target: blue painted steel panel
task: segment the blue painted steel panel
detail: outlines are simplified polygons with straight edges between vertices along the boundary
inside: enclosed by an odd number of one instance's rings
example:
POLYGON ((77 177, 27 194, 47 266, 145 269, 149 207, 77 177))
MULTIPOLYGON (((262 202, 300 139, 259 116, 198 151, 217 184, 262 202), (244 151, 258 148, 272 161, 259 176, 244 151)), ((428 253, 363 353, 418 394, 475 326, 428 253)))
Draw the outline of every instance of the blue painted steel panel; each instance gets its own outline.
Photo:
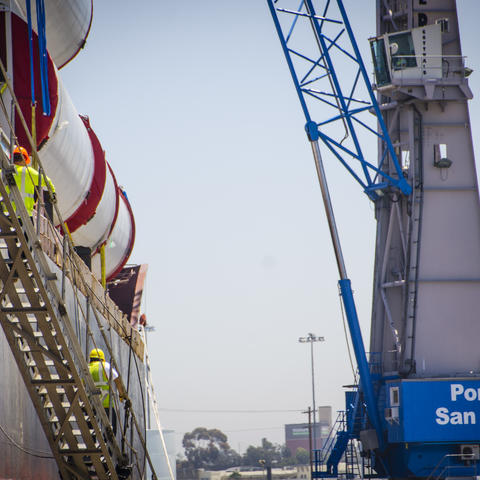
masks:
MULTIPOLYGON (((447 380, 412 381, 405 380, 400 382, 400 425, 403 431, 403 442, 480 442, 480 379, 449 379, 447 380)), ((395 430, 394 424, 391 430, 395 430)))

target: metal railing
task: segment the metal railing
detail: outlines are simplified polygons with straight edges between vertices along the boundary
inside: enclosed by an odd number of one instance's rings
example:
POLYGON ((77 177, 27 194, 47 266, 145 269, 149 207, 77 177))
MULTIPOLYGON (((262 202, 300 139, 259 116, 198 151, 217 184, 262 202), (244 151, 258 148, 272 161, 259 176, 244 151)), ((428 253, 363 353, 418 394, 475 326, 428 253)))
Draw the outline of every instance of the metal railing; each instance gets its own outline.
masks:
POLYGON ((459 55, 391 55, 391 77, 392 83, 396 81, 423 79, 436 79, 444 81, 453 80, 455 84, 465 79, 472 71, 465 66, 465 61, 466 57, 459 55), (415 62, 411 61, 415 58, 415 62), (415 71, 415 76, 412 75, 415 71))
MULTIPOLYGON (((438 463, 427 478, 427 480, 437 480, 449 477, 461 476, 463 477, 467 476, 478 477, 479 473, 479 469, 478 460, 472 459, 472 463, 470 466, 466 463, 462 465, 457 464, 453 466, 450 462, 453 460, 464 459, 466 455, 458 454, 446 454, 438 463), (461 475, 455 475, 455 474, 461 472, 461 475), (448 464, 444 464, 444 462, 448 462, 448 464), (469 475, 466 475, 467 471, 469 475)), ((467 462, 470 460, 465 460, 463 461, 467 462)))

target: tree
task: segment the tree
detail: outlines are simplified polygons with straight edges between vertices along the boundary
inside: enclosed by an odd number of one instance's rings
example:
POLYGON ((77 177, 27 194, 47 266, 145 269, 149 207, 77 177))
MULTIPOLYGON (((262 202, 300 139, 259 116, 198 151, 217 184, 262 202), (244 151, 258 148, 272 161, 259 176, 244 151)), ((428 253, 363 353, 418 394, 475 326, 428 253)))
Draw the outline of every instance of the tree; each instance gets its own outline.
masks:
POLYGON ((296 451, 295 456, 297 463, 301 465, 307 465, 310 461, 310 457, 309 453, 306 449, 299 447, 296 451))
POLYGON ((281 462, 281 466, 288 466, 295 465, 297 462, 296 458, 293 456, 290 450, 285 444, 280 447, 281 451, 282 460, 281 462))
POLYGON ((231 449, 228 443, 228 438, 223 432, 217 429, 207 429, 203 427, 198 427, 191 432, 186 433, 183 438, 183 445, 188 464, 192 468, 219 469, 229 468, 238 464, 241 458, 239 454, 231 449))
POLYGON ((262 438, 261 442, 262 442, 261 446, 257 447, 250 445, 247 449, 243 457, 243 464, 249 466, 258 467, 260 459, 265 461, 265 465, 270 466, 274 464, 281 464, 282 460, 282 447, 278 445, 275 445, 269 441, 265 438, 262 438))
POLYGON ((191 467, 188 461, 182 454, 178 454, 176 460, 176 471, 178 480, 184 480, 189 479, 196 478, 196 473, 195 469, 191 467))

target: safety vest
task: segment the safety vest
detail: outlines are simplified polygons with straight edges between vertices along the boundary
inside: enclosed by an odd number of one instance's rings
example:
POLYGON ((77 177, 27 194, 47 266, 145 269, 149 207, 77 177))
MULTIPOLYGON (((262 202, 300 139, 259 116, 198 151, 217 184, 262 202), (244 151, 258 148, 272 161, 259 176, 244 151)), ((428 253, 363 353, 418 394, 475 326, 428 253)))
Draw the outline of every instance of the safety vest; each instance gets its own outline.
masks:
MULTIPOLYGON (((39 172, 33 168, 24 166, 14 165, 16 171, 14 176, 16 184, 21 194, 27 211, 29 216, 33 216, 33 210, 35 203, 35 186, 38 186, 39 182, 39 172)), ((55 192, 54 186, 49 178, 47 176, 47 180, 53 192, 55 192)), ((41 185, 45 187, 46 185, 44 176, 42 176, 42 181, 41 185)), ((6 192, 9 192, 8 187, 6 192)))
POLYGON ((102 405, 106 408, 110 407, 109 389, 110 391, 107 377, 105 371, 103 367, 102 362, 96 361, 89 363, 89 367, 90 373, 93 379, 96 386, 100 388, 101 392, 102 405))

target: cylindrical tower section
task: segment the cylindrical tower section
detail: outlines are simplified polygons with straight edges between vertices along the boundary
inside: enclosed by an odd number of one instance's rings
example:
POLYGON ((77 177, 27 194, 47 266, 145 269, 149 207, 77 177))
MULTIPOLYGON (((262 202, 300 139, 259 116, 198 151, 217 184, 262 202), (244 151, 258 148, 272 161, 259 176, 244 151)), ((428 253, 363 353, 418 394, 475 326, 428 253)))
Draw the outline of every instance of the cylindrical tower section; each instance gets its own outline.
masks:
MULTIPOLYGON (((91 26, 93 14, 93 0, 45 0, 45 26, 47 46, 50 55, 57 68, 61 68, 76 56, 80 50, 84 47, 91 26)), ((18 3, 20 10, 20 14, 26 21, 27 17, 26 3, 25 0, 20 0, 18 3)), ((32 14, 32 26, 37 32, 37 18, 35 6, 35 2, 31 2, 32 6, 31 10, 32 14)))
MULTIPOLYGON (((118 187, 112 171, 105 160, 105 155, 100 143, 92 129, 88 118, 79 116, 60 80, 53 62, 49 57, 48 66, 49 88, 51 100, 51 115, 39 114, 41 109, 37 109, 36 121, 37 139, 37 147, 42 164, 55 186, 60 214, 67 224, 75 245, 90 248, 93 252, 106 241, 107 248, 106 265, 109 280, 126 262, 133 246, 134 232, 133 216, 127 201, 118 187)), ((12 25, 15 38, 23 38, 24 42, 15 43, 13 54, 13 68, 14 89, 19 99, 24 117, 31 129, 30 68, 27 25, 18 16, 13 16, 12 25)), ((27 137, 18 118, 16 118, 16 132, 19 143, 30 150, 27 137)), ((34 68, 36 102, 40 102, 40 75, 37 68, 34 68)), ((35 34, 33 52, 38 52, 37 39, 35 34)))
MULTIPOLYGON (((11 14, 11 23, 12 36, 15 40, 12 46, 13 72, 11 72, 13 78, 14 90, 30 132, 32 131, 31 112, 32 99, 31 94, 31 73, 29 51, 28 26, 18 15, 11 14)), ((33 34, 33 62, 35 100, 37 104, 35 122, 37 145, 41 145, 47 139, 55 117, 59 115, 58 102, 59 89, 56 70, 51 58, 47 55, 47 74, 50 103, 51 115, 44 115, 42 109, 41 83, 38 41, 37 34, 33 34)), ((15 120, 15 132, 20 145, 24 146, 30 153, 31 149, 26 134, 17 114, 15 120)))
MULTIPOLYGON (((106 240, 113 226, 118 209, 117 187, 115 179, 110 169, 106 169, 106 179, 104 183, 104 187, 100 197, 96 200, 96 207, 92 217, 86 219, 85 223, 74 231, 72 235, 75 244, 88 247, 94 250, 106 240)), ((79 213, 82 213, 80 208, 79 213)))
MULTIPOLYGON (((121 270, 127 261, 133 248, 135 237, 135 226, 133 214, 128 199, 119 186, 117 190, 119 201, 119 205, 117 218, 113 229, 110 234, 106 243, 105 255, 106 259, 106 277, 107 281, 112 280, 121 270)), ((96 276, 100 279, 100 255, 98 251, 92 258, 92 269, 96 276)))
MULTIPOLYGON (((67 221, 70 231, 75 231, 81 224, 81 220, 77 220, 76 216, 78 209, 83 209, 84 215, 94 215, 95 207, 88 209, 88 199, 92 183, 94 179, 94 171, 98 175, 103 159, 99 160, 100 168, 95 169, 96 164, 92 144, 87 130, 78 114, 62 84, 58 81, 59 105, 57 113, 39 151, 39 155, 47 173, 54 183, 57 192, 58 206, 63 218, 67 221)), ((105 168, 103 164, 103 175, 105 179, 105 168)))

